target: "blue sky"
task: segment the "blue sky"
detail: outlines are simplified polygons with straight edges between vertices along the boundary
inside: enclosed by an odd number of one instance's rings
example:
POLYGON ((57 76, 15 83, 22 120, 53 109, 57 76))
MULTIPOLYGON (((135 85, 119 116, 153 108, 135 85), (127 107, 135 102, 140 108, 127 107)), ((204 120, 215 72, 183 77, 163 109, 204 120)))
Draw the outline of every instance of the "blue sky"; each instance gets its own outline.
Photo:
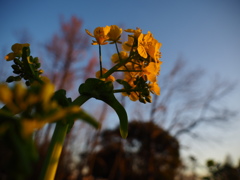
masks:
POLYGON ((235 80, 239 79, 238 67, 240 67, 240 38, 239 34, 240 30, 240 2, 237 0, 205 0, 193 1, 189 0, 177 1, 171 1, 151 0, 147 2, 142 0, 120 1, 95 1, 91 0, 85 1, 78 0, 64 1, 59 1, 55 0, 49 1, 27 1, 1 0, 0 12, 1 34, 1 43, 8 47, 16 41, 16 32, 26 29, 33 38, 34 42, 46 42, 59 28, 60 14, 67 20, 73 15, 75 15, 83 19, 85 28, 92 30, 96 27, 114 24, 122 24, 127 28, 133 28, 140 27, 144 32, 151 31, 154 35, 163 45, 161 50, 163 55, 162 59, 164 62, 162 72, 170 67, 175 60, 181 56, 191 63, 191 65, 205 68, 210 72, 219 74, 225 77, 229 77, 235 80))
MULTIPOLYGON (((37 43, 45 43, 53 34, 59 30, 60 14, 67 20, 73 15, 82 18, 84 23, 84 28, 89 29, 91 32, 95 27, 116 24, 122 24, 127 28, 133 28, 140 27, 144 32, 151 31, 158 40, 163 44, 161 49, 163 62, 162 69, 163 74, 171 68, 177 58, 181 57, 187 61, 191 68, 199 67, 205 69, 207 75, 210 78, 216 75, 228 80, 240 83, 240 15, 240 0, 171 0, 167 1, 159 0, 124 0, 120 1, 114 0, 89 0, 85 1, 81 0, 57 0, 43 1, 23 0, 19 1, 15 0, 0 0, 0 21, 1 25, 0 32, 1 39, 0 43, 0 47, 9 47, 16 42, 16 32, 26 29, 33 38, 34 43, 32 49, 37 48, 37 43)), ((227 153, 237 153, 236 148, 240 149, 232 139, 238 132, 236 127, 240 128, 239 118, 237 118, 238 122, 233 126, 233 130, 227 135, 227 143, 233 142, 227 146, 232 148, 226 148, 221 155, 223 156, 227 153)), ((236 89, 226 103, 233 109, 240 110, 240 101, 239 84, 236 89)), ((214 155, 214 151, 209 148, 209 153, 214 155)), ((0 52, 9 53, 2 49, 0 52)))

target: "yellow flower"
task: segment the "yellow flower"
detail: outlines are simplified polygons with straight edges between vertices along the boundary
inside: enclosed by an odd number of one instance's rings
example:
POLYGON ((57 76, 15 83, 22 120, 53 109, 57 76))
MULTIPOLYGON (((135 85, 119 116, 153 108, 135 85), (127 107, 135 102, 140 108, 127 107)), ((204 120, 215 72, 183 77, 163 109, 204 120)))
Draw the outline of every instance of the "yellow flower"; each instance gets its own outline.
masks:
POLYGON ((22 53, 23 46, 24 47, 29 47, 30 45, 28 43, 22 44, 17 43, 13 45, 12 46, 11 48, 14 53, 17 54, 21 55, 22 53))
POLYGON ((16 57, 14 53, 12 52, 10 53, 5 56, 5 60, 9 61, 14 59, 16 57))
POLYGON ((27 43, 23 44, 15 43, 11 48, 13 52, 10 53, 5 56, 5 59, 8 61, 12 60, 16 57, 20 57, 22 55, 22 51, 23 47, 27 47, 31 46, 27 43))
POLYGON ((110 44, 115 43, 120 43, 122 42, 118 40, 120 39, 122 33, 122 29, 120 28, 116 25, 111 25, 110 28, 110 30, 108 34, 109 39, 108 40, 113 42, 110 44))
POLYGON ((51 83, 50 79, 49 78, 45 76, 41 76, 40 78, 43 82, 47 83, 51 83))
POLYGON ((127 96, 131 99, 129 100, 135 101, 139 100, 139 93, 137 92, 131 92, 130 95, 127 96))
POLYGON ((39 117, 34 117, 29 119, 27 118, 23 118, 21 121, 22 128, 21 130, 22 136, 26 138, 26 137, 31 136, 34 131, 40 129, 47 123, 51 123, 57 121, 61 119, 63 119, 68 115, 72 114, 76 114, 80 112, 80 108, 77 106, 70 106, 72 107, 67 107, 63 109, 61 109, 57 112, 56 113, 52 113, 48 116, 43 118, 39 117))
POLYGON ((134 64, 131 62, 127 62, 129 63, 125 64, 125 66, 122 66, 118 69, 121 70, 125 70, 124 73, 124 81, 128 82, 131 87, 132 85, 133 89, 135 86, 133 82, 135 81, 137 77, 141 75, 142 71, 139 66, 140 65, 134 64))
POLYGON ((24 102, 24 99, 27 93, 27 90, 22 83, 17 83, 14 88, 14 92, 13 92, 15 96, 15 100, 17 105, 18 105, 20 109, 26 109, 27 104, 24 102))
MULTIPOLYGON (((115 81, 115 78, 111 75, 106 78, 101 78, 101 74, 100 71, 97 71, 95 75, 96 77, 104 81, 113 81, 111 82, 115 81)), ((108 70, 104 68, 102 68, 102 75, 106 73, 108 70)))
POLYGON ((124 30, 126 32, 133 33, 134 38, 138 38, 139 36, 142 32, 143 31, 139 28, 136 28, 136 30, 132 29, 128 29, 124 30))
POLYGON ((127 51, 131 51, 134 41, 134 38, 130 36, 128 36, 128 41, 124 42, 122 45, 123 50, 127 51))
POLYGON ((42 120, 35 118, 37 119, 22 119, 21 122, 22 129, 21 132, 23 137, 26 138, 30 136, 31 136, 34 131, 43 127, 46 123, 46 121, 40 121, 42 120))
POLYGON ((138 38, 138 45, 137 49, 140 56, 144 58, 147 58, 148 56, 145 46, 147 44, 145 43, 143 37, 144 39, 144 35, 141 33, 138 38))
POLYGON ((45 71, 41 69, 37 71, 39 72, 39 74, 45 73, 43 72, 45 71))
POLYGON ((14 114, 19 112, 19 108, 15 105, 13 101, 14 99, 14 94, 10 88, 5 84, 0 84, 0 102, 4 103, 9 110, 13 113, 14 113, 14 114))
POLYGON ((148 66, 142 69, 142 75, 146 75, 147 76, 147 80, 151 82, 156 82, 157 78, 156 80, 156 77, 159 73, 160 69, 160 65, 159 67, 156 66, 154 62, 150 62, 148 66))
MULTIPOLYGON (((29 93, 25 101, 22 102, 24 103, 28 106, 31 106, 37 103, 41 100, 39 96, 40 95, 34 94, 29 93)), ((24 110, 26 109, 21 109, 24 110)))
POLYGON ((139 100, 139 93, 137 92, 130 92, 130 94, 128 94, 125 92, 123 92, 122 95, 124 96, 128 96, 130 100, 135 101, 139 100))
POLYGON ((123 44, 123 49, 127 51, 130 51, 134 41, 134 38, 137 42, 137 50, 140 56, 144 58, 148 58, 150 56, 154 62, 159 62, 159 58, 161 57, 160 48, 162 44, 160 43, 155 39, 150 31, 149 30, 147 34, 142 34, 141 31, 137 30, 128 30, 128 32, 130 32, 134 33, 134 37, 130 36, 129 37, 128 41, 123 44))
POLYGON ((134 41, 137 40, 142 33, 142 30, 140 28, 136 28, 136 30, 132 29, 128 29, 124 30, 126 32, 133 33, 133 35, 129 35, 128 37, 128 41, 124 42, 124 44, 122 46, 123 50, 127 51, 131 51, 133 44, 134 46, 134 41))
POLYGON ((155 94, 158 95, 160 95, 160 88, 157 82, 153 82, 155 83, 150 83, 149 85, 150 87, 150 91, 155 94))
POLYGON ((109 39, 108 34, 110 30, 110 27, 108 26, 105 27, 99 27, 95 28, 94 33, 95 34, 90 33, 87 29, 85 30, 87 34, 95 38, 96 40, 95 42, 94 39, 92 45, 98 45, 96 44, 102 45, 109 44, 106 42, 105 41, 109 39))
POLYGON ((52 83, 46 83, 42 86, 41 90, 40 95, 39 93, 40 98, 43 103, 43 105, 47 110, 47 105, 48 105, 51 98, 53 96, 55 87, 54 86, 52 83))
POLYGON ((117 63, 121 61, 119 60, 124 60, 128 58, 129 54, 127 52, 123 51, 122 50, 119 54, 117 53, 116 53, 111 56, 111 60, 113 63, 117 63), (119 55, 120 57, 122 59, 119 59, 119 55))
POLYGON ((150 56, 150 57, 154 59, 155 62, 158 62, 160 57, 161 57, 160 49, 162 44, 157 41, 153 36, 151 32, 149 30, 148 34, 145 35, 144 38, 145 47, 147 52, 150 56))
POLYGON ((13 93, 12 92, 10 88, 5 84, 0 84, 0 101, 4 103, 4 104, 8 104, 8 103, 12 102, 13 93))
POLYGON ((136 30, 130 29, 125 30, 126 32, 133 33, 133 35, 129 35, 128 37, 128 41, 125 42, 122 46, 122 47, 125 51, 129 51, 133 48, 132 47, 135 40, 137 43, 137 50, 140 56, 144 58, 147 58, 149 54, 149 56, 155 60, 153 61, 158 61, 161 55, 160 51, 159 50, 161 46, 161 43, 160 43, 155 39, 150 31, 146 34, 143 34, 141 30, 142 29, 137 28, 136 30))

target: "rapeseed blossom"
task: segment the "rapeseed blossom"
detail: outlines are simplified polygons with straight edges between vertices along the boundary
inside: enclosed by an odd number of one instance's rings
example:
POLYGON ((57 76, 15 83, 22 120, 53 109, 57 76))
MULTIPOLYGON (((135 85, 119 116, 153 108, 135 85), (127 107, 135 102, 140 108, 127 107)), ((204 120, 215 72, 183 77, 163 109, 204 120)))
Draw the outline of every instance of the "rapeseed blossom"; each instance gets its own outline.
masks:
POLYGON ((121 61, 122 60, 124 60, 128 58, 129 56, 129 54, 125 51, 121 51, 121 52, 113 54, 111 57, 111 61, 114 63, 117 63, 121 61))
POLYGON ((103 45, 107 44, 109 43, 105 41, 110 41, 110 44, 117 43, 121 43, 121 41, 119 41, 122 33, 122 29, 120 28, 116 25, 112 25, 110 26, 102 27, 98 27, 94 29, 94 33, 93 34, 88 30, 87 29, 85 30, 87 34, 96 39, 96 41, 93 40, 92 46, 93 45, 98 45, 96 44, 103 45))
MULTIPOLYGON (((161 44, 155 39, 150 31, 146 34, 142 33, 141 29, 137 28, 136 30, 130 29, 125 30, 125 31, 133 34, 128 36, 128 41, 123 43, 122 48, 126 51, 132 53, 134 52, 135 54, 127 64, 125 67, 127 71, 124 72, 124 80, 129 83, 132 89, 137 89, 138 81, 146 84, 148 89, 152 94, 160 95, 160 88, 157 82, 157 77, 160 72, 160 65, 163 63, 160 61, 161 55, 160 50, 161 44), (141 77, 141 80, 138 78, 141 77)), ((137 95, 140 99, 143 94, 138 91, 128 93, 130 100, 136 100, 137 95)), ((124 95, 127 93, 123 93, 124 95)))
MULTIPOLYGON (((51 123, 61 119, 68 115, 80 112, 80 108, 76 106, 66 107, 62 107, 54 100, 52 98, 54 94, 54 85, 49 82, 44 82, 44 84, 37 83, 33 84, 29 89, 21 83, 17 83, 11 88, 5 84, 0 84, 0 102, 5 104, 7 110, 6 112, 10 111, 14 114, 18 114, 17 117, 21 119, 22 133, 23 136, 26 137, 30 135, 37 129, 41 128, 47 123, 51 123)), ((1 109, 0 114, 5 112, 5 109, 1 109)))
POLYGON ((122 33, 122 29, 120 28, 116 25, 111 25, 110 28, 110 32, 109 30, 108 37, 109 37, 108 41, 113 41, 109 44, 117 43, 120 43, 121 45, 121 41, 119 41, 122 33))
MULTIPOLYGON (((100 71, 97 71, 95 75, 96 77, 96 78, 100 79, 104 81, 111 81, 111 82, 115 81, 115 80, 114 76, 111 75, 106 78, 101 78, 101 74, 100 71)), ((102 74, 105 74, 108 70, 104 68, 102 68, 102 74)))
POLYGON ((51 100, 52 95, 53 97, 54 89, 54 85, 50 83, 46 83, 43 85, 41 85, 37 83, 32 85, 32 88, 28 89, 24 85, 20 83, 16 83, 12 89, 5 84, 0 84, 0 102, 4 103, 9 110, 15 114, 22 112, 32 107, 37 104, 41 105, 42 109, 48 109, 54 107, 56 103, 51 100))
POLYGON ((10 53, 5 56, 5 59, 8 61, 12 60, 16 57, 21 57, 22 55, 22 51, 23 47, 27 47, 31 46, 27 43, 23 44, 15 43, 11 48, 13 52, 10 53))
POLYGON ((95 38, 96 40, 95 42, 94 39, 92 45, 98 45, 96 44, 103 45, 107 44, 109 43, 105 41, 109 39, 108 34, 110 30, 110 27, 108 26, 105 27, 98 27, 95 29, 93 34, 88 31, 87 29, 85 30, 87 34, 95 38))
POLYGON ((160 88, 157 81, 157 77, 160 73, 160 65, 163 63, 160 61, 161 55, 160 49, 162 44, 155 39, 149 30, 145 35, 140 28, 132 29, 127 29, 123 31, 130 33, 126 42, 122 43, 122 51, 118 51, 117 43, 121 44, 121 39, 122 29, 115 25, 103 27, 97 27, 94 31, 94 36, 86 29, 87 34, 97 39, 92 44, 106 45, 108 40, 112 44, 116 44, 117 52, 113 54, 110 58, 112 62, 116 64, 113 68, 107 70, 101 67, 101 59, 100 62, 100 71, 96 72, 96 77, 101 79, 105 81, 115 81, 115 78, 111 74, 118 71, 122 71, 124 74, 122 80, 116 80, 125 87, 117 92, 122 92, 123 96, 127 96, 133 101, 138 100, 142 102, 151 102, 151 97, 149 93, 160 95, 160 88))

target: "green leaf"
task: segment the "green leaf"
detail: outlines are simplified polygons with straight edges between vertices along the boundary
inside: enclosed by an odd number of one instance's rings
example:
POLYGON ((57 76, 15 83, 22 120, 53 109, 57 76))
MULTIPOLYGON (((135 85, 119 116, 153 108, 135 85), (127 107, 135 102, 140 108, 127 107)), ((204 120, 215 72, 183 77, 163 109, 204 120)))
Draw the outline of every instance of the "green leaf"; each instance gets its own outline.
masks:
POLYGON ((9 76, 6 80, 6 82, 10 83, 14 81, 15 79, 15 77, 13 76, 9 76))
POLYGON ((109 96, 105 96, 102 100, 110 106, 115 110, 119 118, 120 122, 120 133, 123 138, 126 138, 128 134, 128 119, 127 114, 125 109, 118 101, 115 97, 113 93, 109 94, 107 95, 109 96))
MULTIPOLYGON (((100 124, 89 114, 87 113, 83 110, 80 111, 80 112, 72 114, 67 115, 66 118, 67 121, 64 122, 67 122, 69 126, 68 131, 68 133, 73 126, 76 119, 80 119, 86 122, 95 128, 100 128, 100 124)), ((56 91, 53 97, 53 99, 57 101, 59 105, 63 107, 67 107, 73 104, 70 103, 72 102, 71 98, 67 98, 66 95, 66 90, 62 89, 61 89, 57 91, 56 91)))
POLYGON ((97 129, 100 129, 101 127, 101 125, 95 118, 85 111, 81 109, 81 111, 79 113, 75 114, 74 115, 74 119, 80 119, 84 121, 90 125, 97 129))
POLYGON ((22 132, 21 122, 20 119, 14 116, 10 116, 12 114, 4 111, 0 111, 0 125, 1 129, 0 136, 0 142, 4 151, 4 149, 7 150, 10 154, 5 158, 5 162, 3 167, 3 171, 4 171, 9 175, 9 179, 26 179, 29 174, 31 173, 32 169, 32 164, 38 159, 38 155, 32 137, 23 137, 21 132, 22 132))
POLYGON ((84 96, 88 96, 93 97, 106 103, 113 108, 116 112, 119 118, 120 122, 120 133, 123 138, 126 138, 128 134, 128 119, 127 114, 125 109, 118 101, 115 97, 113 91, 113 86, 112 82, 107 82, 99 80, 101 79, 89 78, 79 87, 79 93, 84 96))
MULTIPOLYGON (((57 91, 56 91, 53 96, 52 98, 57 101, 58 104, 63 107, 67 107, 70 106, 71 100, 71 98, 67 98, 66 95, 66 90, 62 89, 61 89, 57 91)), ((66 123, 68 124, 68 128, 67 132, 71 132, 70 131, 74 124, 75 119, 76 118, 72 117, 72 115, 66 116, 66 119, 65 119, 61 122, 66 123)))
POLYGON ((30 56, 30 48, 28 47, 23 47, 23 52, 22 57, 25 58, 29 56, 30 56))
POLYGON ((58 104, 63 107, 68 107, 70 105, 71 101, 71 99, 66 97, 66 90, 62 89, 61 89, 57 91, 56 91, 53 96, 52 98, 57 101, 58 104))
POLYGON ((131 89, 132 88, 130 84, 129 86, 129 83, 121 79, 117 79, 116 81, 120 84, 122 84, 124 87, 124 89, 131 89))

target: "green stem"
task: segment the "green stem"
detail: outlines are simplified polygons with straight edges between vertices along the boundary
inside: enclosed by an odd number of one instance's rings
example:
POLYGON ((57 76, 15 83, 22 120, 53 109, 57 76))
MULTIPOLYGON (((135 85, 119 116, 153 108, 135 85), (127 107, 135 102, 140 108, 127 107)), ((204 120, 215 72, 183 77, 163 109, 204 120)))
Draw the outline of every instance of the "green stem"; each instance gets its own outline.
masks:
MULTIPOLYGON (((118 47, 116 42, 115 45, 119 58, 120 62, 122 61, 122 60, 118 47)), ((123 67, 124 66, 126 70, 124 71, 128 72, 129 72, 129 71, 126 65, 124 63, 123 67)), ((116 70, 114 71, 118 71, 120 70, 116 70)), ((129 59, 129 58, 128 57, 128 59, 129 59)))
POLYGON ((100 69, 100 76, 101 78, 103 74, 102 71, 102 60, 101 49, 101 45, 99 43, 99 55, 100 69))
POLYGON ((117 93, 126 92, 138 92, 142 90, 140 89, 136 89, 138 88, 134 89, 117 89, 113 90, 113 93, 117 93))
POLYGON ((121 59, 120 53, 116 42, 115 45, 117 52, 119 56, 120 61, 121 59))
POLYGON ((68 124, 64 124, 60 121, 56 123, 56 126, 52 137, 51 142, 48 149, 47 154, 43 167, 42 171, 40 175, 40 180, 54 180, 57 168, 62 150, 64 141, 68 128, 68 124))
POLYGON ((104 74, 103 74, 102 78, 107 78, 109 76, 122 66, 126 64, 128 61, 129 63, 129 58, 127 59, 122 61, 117 64, 110 69, 104 74))
POLYGON ((142 72, 142 70, 115 70, 115 72, 142 72))
POLYGON ((81 95, 77 97, 71 104, 71 105, 75 105, 80 106, 85 103, 85 102, 91 98, 91 96, 81 95))
MULTIPOLYGON (((63 123, 62 121, 58 121, 56 124, 56 125, 50 144, 47 153, 46 158, 44 162, 42 171, 41 172, 39 180, 54 180, 60 157, 62 150, 64 142, 67 132, 69 124, 67 123, 63 123)), ((72 105, 76 105, 80 106, 92 97, 86 96, 81 96, 81 95, 75 99, 71 104, 72 105)))
MULTIPOLYGON (((103 73, 102 78, 106 78, 116 71, 122 66, 125 66, 126 63, 130 62, 133 57, 132 57, 134 53, 133 51, 133 47, 130 52, 130 54, 128 58, 124 60, 122 60, 117 64, 110 69, 104 74, 103 73)), ((118 50, 117 45, 116 44, 117 51, 119 55, 120 60, 121 59, 120 54, 118 50)))
POLYGON ((39 78, 39 74, 36 72, 35 71, 32 64, 31 65, 29 61, 30 55, 29 57, 30 48, 25 48, 27 47, 23 48, 23 52, 22 59, 23 64, 25 67, 26 68, 26 72, 28 72, 32 78, 32 79, 37 81, 42 84, 44 82, 39 78))

